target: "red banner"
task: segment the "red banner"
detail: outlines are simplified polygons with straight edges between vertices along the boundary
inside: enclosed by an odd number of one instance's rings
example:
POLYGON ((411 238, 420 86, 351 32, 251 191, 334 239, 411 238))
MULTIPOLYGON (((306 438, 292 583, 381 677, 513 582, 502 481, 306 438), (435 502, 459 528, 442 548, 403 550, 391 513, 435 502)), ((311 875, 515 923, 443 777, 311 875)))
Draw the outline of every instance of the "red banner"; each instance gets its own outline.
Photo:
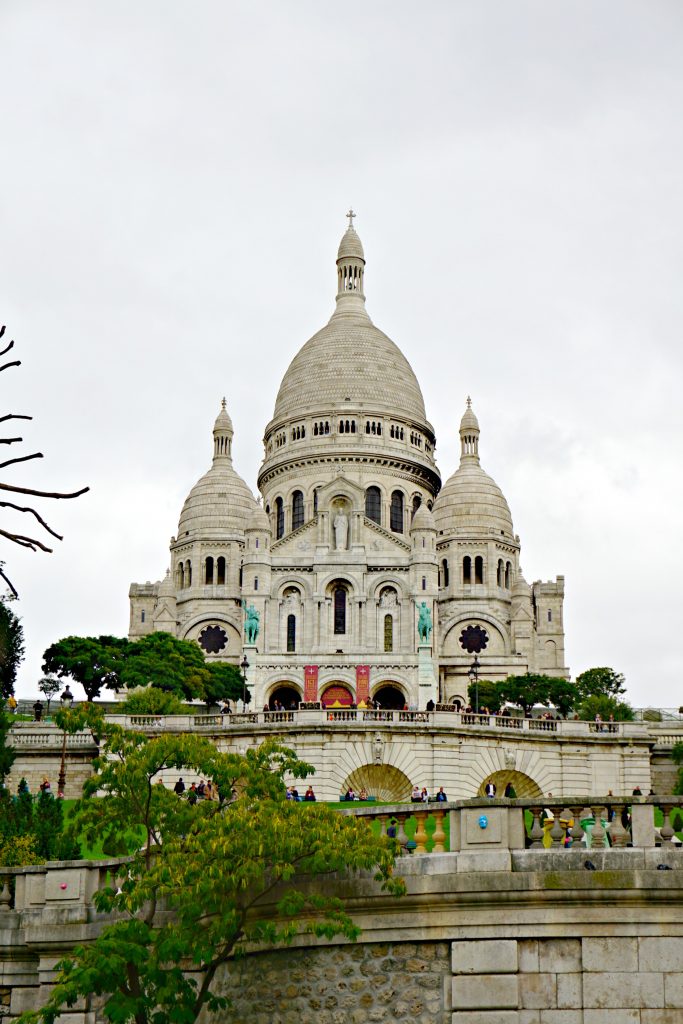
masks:
POLYGON ((310 665, 304 667, 304 702, 313 702, 318 700, 318 665, 310 665))
POLYGON ((370 671, 370 666, 366 665, 358 665, 356 668, 356 704, 359 705, 363 702, 367 703, 370 695, 369 679, 370 671))

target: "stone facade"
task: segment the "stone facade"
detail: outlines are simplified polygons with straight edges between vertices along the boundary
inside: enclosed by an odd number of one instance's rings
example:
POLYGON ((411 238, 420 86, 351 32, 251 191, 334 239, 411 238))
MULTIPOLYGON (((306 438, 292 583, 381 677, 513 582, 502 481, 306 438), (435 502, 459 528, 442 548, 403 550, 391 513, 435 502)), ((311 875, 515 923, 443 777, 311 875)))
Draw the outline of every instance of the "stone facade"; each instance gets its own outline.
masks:
POLYGON ((233 426, 224 403, 213 430, 213 465, 189 493, 170 547, 170 567, 164 580, 130 587, 130 637, 161 629, 199 642, 208 657, 249 663, 248 678, 256 707, 279 700, 287 707, 304 699, 359 704, 373 696, 384 707, 424 707, 429 700, 467 703, 468 670, 478 649, 481 678, 498 679, 528 671, 566 677, 563 617, 564 578, 527 585, 519 565, 520 543, 503 492, 480 466, 479 426, 469 399, 460 426, 461 462, 443 488, 435 459, 436 439, 415 374, 398 347, 372 323, 365 309, 363 248, 355 229, 348 227, 338 248, 336 309, 329 322, 300 349, 285 374, 264 437, 264 459, 258 477, 259 503, 232 467, 233 426), (258 618, 257 636, 245 636, 243 607, 248 604, 258 618), (420 638, 417 609, 423 605, 432 620, 429 634, 420 638), (468 627, 476 646, 461 639, 468 627))

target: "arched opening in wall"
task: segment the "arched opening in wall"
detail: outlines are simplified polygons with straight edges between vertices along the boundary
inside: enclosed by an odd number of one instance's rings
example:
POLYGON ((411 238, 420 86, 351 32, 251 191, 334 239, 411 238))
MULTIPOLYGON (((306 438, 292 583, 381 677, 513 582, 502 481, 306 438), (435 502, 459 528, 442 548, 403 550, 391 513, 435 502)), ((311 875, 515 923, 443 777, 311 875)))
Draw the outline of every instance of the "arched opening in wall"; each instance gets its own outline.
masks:
POLYGON ((402 690, 397 685, 390 683, 386 683, 380 685, 373 695, 373 699, 378 702, 380 709, 389 710, 403 710, 407 702, 406 697, 402 690))
POLYGON ((512 568, 511 564, 508 560, 505 567, 505 587, 509 590, 511 586, 512 568))
POLYGON ((505 580, 504 564, 502 559, 499 559, 497 565, 497 585, 502 588, 504 586, 505 580))
POLYGON ((293 710, 298 708, 298 705, 302 698, 300 691, 291 684, 287 683, 276 685, 268 700, 269 709, 273 710, 277 701, 282 704, 285 710, 293 710))
POLYGON ((205 563, 205 584, 213 584, 214 572, 214 562, 213 557, 207 556, 205 563))
POLYGON ((299 489, 292 494, 292 529, 295 530, 304 524, 304 498, 303 494, 299 489))
POLYGON ((557 647, 555 641, 551 640, 547 640, 545 644, 545 668, 552 668, 557 667, 557 647))
POLYGON ((333 601, 334 609, 334 635, 344 635, 346 632, 346 616, 347 594, 346 589, 342 586, 337 586, 334 591, 334 597, 333 601))
POLYGON ((482 556, 475 556, 475 584, 483 584, 484 580, 484 562, 482 556))
POLYGON ((381 493, 379 488, 375 486, 367 487, 365 495, 365 516, 379 525, 381 525, 381 493))
POLYGON ((449 586, 449 573, 448 560, 443 558, 442 563, 442 579, 443 587, 446 588, 449 586))
POLYGON ((463 559, 463 584, 471 584, 472 570, 471 557, 467 555, 463 559))
POLYGON ((284 535, 284 505, 282 497, 277 497, 275 503, 276 525, 276 539, 281 539, 284 535))
POLYGON ((393 615, 387 613, 384 617, 383 630, 384 652, 393 652, 393 615))
POLYGON ((363 790, 378 801, 388 803, 404 803, 410 800, 412 789, 412 784, 405 774, 398 769, 390 765, 367 764, 356 769, 344 780, 340 787, 340 794, 345 794, 350 787, 357 796, 363 790))
POLYGON ((185 564, 185 587, 191 587, 192 583, 192 568, 191 561, 187 560, 185 564))
POLYGON ((463 708, 463 704, 461 700, 457 697, 453 697, 450 702, 451 704, 455 706, 456 710, 459 711, 463 708))
POLYGON ((184 566, 183 562, 178 563, 177 578, 177 583, 178 589, 184 589, 184 566))
POLYGON ((354 702, 354 696, 349 688, 345 685, 341 683, 333 683, 326 687, 321 696, 321 701, 324 707, 329 707, 337 705, 343 707, 350 707, 354 702))
POLYGON ((221 586, 225 585, 226 571, 226 562, 225 557, 221 556, 216 559, 216 581, 217 585, 221 586))
POLYGON ((411 523, 415 515, 422 502, 422 499, 420 495, 415 495, 412 502, 411 523))
POLYGON ((286 643, 286 648, 288 653, 294 653, 296 650, 296 616, 290 613, 287 617, 286 632, 287 630, 286 643))
POLYGON ((504 797, 507 786, 511 786, 516 798, 535 798, 544 796, 542 788, 529 776, 513 769, 505 769, 493 773, 482 780, 477 791, 476 796, 486 796, 485 787, 487 782, 492 781, 496 788, 496 797, 504 797))
POLYGON ((390 517, 390 528, 392 532, 403 533, 404 527, 403 519, 404 517, 404 497, 402 492, 398 491, 394 491, 391 496, 390 517))
POLYGON ((313 514, 316 515, 318 511, 318 488, 314 488, 313 493, 313 514))

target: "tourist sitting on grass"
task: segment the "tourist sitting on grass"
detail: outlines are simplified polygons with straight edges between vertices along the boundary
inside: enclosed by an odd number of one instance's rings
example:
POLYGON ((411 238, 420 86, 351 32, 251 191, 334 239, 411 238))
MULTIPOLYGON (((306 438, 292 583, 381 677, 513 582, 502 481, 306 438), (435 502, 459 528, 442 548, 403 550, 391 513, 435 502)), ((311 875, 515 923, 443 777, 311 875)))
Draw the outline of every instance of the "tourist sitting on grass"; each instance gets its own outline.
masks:
POLYGON ((345 795, 344 800, 347 801, 353 801, 356 799, 355 792, 349 787, 345 795))
POLYGON ((314 793, 313 788, 309 785, 305 793, 304 797, 304 801, 311 802, 316 802, 316 797, 314 793))
POLYGON ((416 785, 412 788, 411 798, 411 802, 421 802, 422 798, 420 788, 416 785))
POLYGON ((365 788, 362 788, 359 794, 358 800, 363 801, 367 801, 368 797, 368 796, 367 792, 365 788))
POLYGON ((443 787, 440 787, 437 793, 435 798, 437 802, 446 802, 448 798, 444 791, 443 787))

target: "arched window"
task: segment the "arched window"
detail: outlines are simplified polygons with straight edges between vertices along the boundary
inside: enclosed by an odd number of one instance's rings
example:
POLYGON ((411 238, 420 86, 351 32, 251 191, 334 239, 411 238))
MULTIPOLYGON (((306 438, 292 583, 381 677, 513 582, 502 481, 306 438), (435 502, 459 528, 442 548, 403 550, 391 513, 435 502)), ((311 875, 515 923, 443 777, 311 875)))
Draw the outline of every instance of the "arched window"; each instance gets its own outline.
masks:
POLYGON ((293 653, 296 649, 296 618, 294 614, 289 614, 287 618, 287 653, 293 653))
POLYGON ((449 587, 449 573, 448 560, 443 558, 442 563, 442 578, 444 587, 449 587))
POLYGON ((313 515, 317 514, 318 510, 318 488, 313 489, 313 515))
POLYGON ((347 596, 346 591, 343 587, 339 586, 334 590, 334 635, 346 634, 346 606, 347 596))
POLYGON ((387 614, 384 618, 384 652, 393 652, 393 615, 387 614))
POLYGON ((505 567, 505 587, 510 589, 512 580, 512 564, 508 561, 505 567))
POLYGON ((292 530, 296 529, 304 524, 304 497, 302 492, 298 490, 292 494, 292 530))
POLYGON ((484 564, 482 556, 475 556, 475 584, 483 584, 484 580, 484 564))
POLYGON ((372 486, 366 489, 365 500, 365 516, 376 523, 381 525, 381 493, 379 487, 372 486))
POLYGON ((219 556, 216 561, 216 583, 221 586, 225 585, 226 569, 226 562, 224 556, 219 556))
POLYGON ((192 568, 191 561, 187 559, 185 567, 185 583, 186 587, 191 587, 192 583, 192 568))
POLYGON ((463 584, 471 584, 472 581, 471 576, 472 569, 471 566, 471 557, 467 555, 463 559, 463 584))
POLYGON ((282 497, 278 497, 275 502, 276 518, 276 539, 279 540, 284 536, 284 506, 282 497))
POLYGON ((403 533, 404 527, 403 518, 404 500, 402 492, 398 491, 394 491, 391 496, 390 519, 390 529, 394 532, 403 533))
POLYGON ((503 560, 499 558, 497 568, 497 585, 502 588, 505 584, 505 573, 503 560))
POLYGON ((213 557, 207 556, 205 564, 205 584, 213 584, 214 570, 214 562, 213 557))
POLYGON ((258 591, 259 587, 259 582, 258 577, 254 577, 254 583, 253 587, 254 591, 258 591))
POLYGON ((181 561, 178 566, 177 581, 178 589, 184 588, 184 565, 181 561))
POLYGON ((411 522, 421 504, 422 500, 421 495, 416 495, 413 497, 411 517, 411 522))

